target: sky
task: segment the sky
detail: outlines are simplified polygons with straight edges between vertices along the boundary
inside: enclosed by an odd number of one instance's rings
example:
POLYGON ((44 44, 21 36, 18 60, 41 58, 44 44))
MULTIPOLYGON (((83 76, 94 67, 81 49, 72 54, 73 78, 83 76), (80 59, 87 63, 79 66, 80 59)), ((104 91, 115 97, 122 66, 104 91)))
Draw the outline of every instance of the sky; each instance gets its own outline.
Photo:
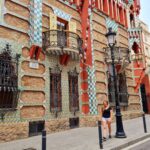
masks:
POLYGON ((150 0, 140 0, 141 4, 141 10, 140 15, 140 19, 146 23, 147 25, 148 23, 149 29, 150 31, 150 0))

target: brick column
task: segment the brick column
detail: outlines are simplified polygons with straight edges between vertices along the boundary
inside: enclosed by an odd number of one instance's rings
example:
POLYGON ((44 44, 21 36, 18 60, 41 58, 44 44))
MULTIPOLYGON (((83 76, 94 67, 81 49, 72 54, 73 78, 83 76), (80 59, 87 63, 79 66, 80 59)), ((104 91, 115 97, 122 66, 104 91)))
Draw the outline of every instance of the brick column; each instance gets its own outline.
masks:
POLYGON ((85 0, 83 4, 81 17, 82 23, 82 36, 84 43, 84 47, 85 53, 84 51, 85 56, 89 59, 85 59, 84 62, 85 63, 81 65, 82 69, 81 74, 83 74, 84 80, 82 83, 82 87, 81 87, 83 92, 82 95, 82 109, 84 114, 89 113, 95 115, 93 114, 97 114, 96 94, 95 83, 95 76, 94 59, 93 47, 92 26, 92 11, 91 13, 92 7, 92 1, 90 0, 85 0))

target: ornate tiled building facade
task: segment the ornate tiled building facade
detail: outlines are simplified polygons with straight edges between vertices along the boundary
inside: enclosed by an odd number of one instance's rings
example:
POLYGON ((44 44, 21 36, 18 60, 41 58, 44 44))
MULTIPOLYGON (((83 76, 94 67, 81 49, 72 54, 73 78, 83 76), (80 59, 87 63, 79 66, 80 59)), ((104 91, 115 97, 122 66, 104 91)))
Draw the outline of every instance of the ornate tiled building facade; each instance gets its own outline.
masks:
MULTIPOLYGON (((117 32, 117 45, 128 48, 129 41, 128 38, 128 32, 129 16, 127 11, 133 1, 114 0, 30 0, 2 0, 0 3, 0 60, 4 55, 4 49, 8 43, 13 55, 20 54, 18 65, 18 72, 16 80, 17 81, 18 97, 14 98, 13 92, 9 92, 10 86, 2 80, 0 94, 4 96, 0 99, 0 141, 7 141, 27 137, 36 134, 45 128, 48 133, 68 129, 77 126, 95 126, 98 116, 97 105, 102 103, 104 99, 109 99, 109 91, 108 68, 105 62, 105 53, 103 48, 107 46, 105 34, 110 26, 117 32), (6 91, 12 98, 5 97, 6 91), (11 105, 15 102, 17 105, 11 105)), ((126 83, 128 95, 127 99, 121 106, 124 118, 131 118, 139 116, 141 113, 140 99, 139 94, 134 91, 135 85, 132 62, 126 69, 126 83)), ((4 75, 10 78, 13 71, 7 68, 11 73, 7 73, 2 68, 4 75)), ((15 85, 11 84, 12 90, 15 85)), ((9 63, 13 63, 10 58, 9 63)), ((0 63, 7 63, 1 61, 0 63)), ((5 77, 0 77, 6 79, 5 77)))

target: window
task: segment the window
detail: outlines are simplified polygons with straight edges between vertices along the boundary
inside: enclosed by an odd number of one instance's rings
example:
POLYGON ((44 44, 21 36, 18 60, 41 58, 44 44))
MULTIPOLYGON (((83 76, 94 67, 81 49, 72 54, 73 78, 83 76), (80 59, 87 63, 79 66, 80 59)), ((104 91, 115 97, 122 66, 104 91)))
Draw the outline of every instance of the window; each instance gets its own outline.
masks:
POLYGON ((56 33, 58 34, 57 37, 58 45, 63 46, 61 45, 66 46, 67 44, 67 33, 66 32, 62 32, 62 31, 67 30, 68 24, 69 23, 61 19, 58 19, 57 22, 57 30, 60 30, 56 33))
POLYGON ((45 122, 43 121, 35 121, 33 122, 29 122, 29 136, 33 136, 41 134, 44 129, 45 125, 45 122))
POLYGON ((50 111, 53 112, 58 112, 62 110, 62 103, 61 88, 61 71, 58 65, 53 69, 50 69, 50 111))
POLYGON ((69 107, 71 112, 74 112, 79 110, 79 100, 78 85, 78 74, 76 70, 76 67, 74 70, 69 72, 68 74, 69 78, 69 107))
POLYGON ((67 22, 59 21, 58 19, 57 24, 57 29, 60 30, 66 30, 67 28, 67 22))
POLYGON ((19 55, 15 55, 17 56, 13 58, 11 55, 10 45, 7 44, 6 46, 0 55, 0 109, 15 109, 17 107, 18 93, 19 95, 18 86, 18 65, 19 55))
MULTIPOLYGON (((119 95, 119 100, 121 104, 127 104, 128 102, 128 95, 127 88, 126 79, 125 72, 118 74, 117 75, 117 89, 118 87, 117 91, 119 95)), ((108 75, 108 91, 109 101, 110 103, 114 103, 115 102, 115 98, 114 83, 112 73, 112 68, 110 65, 108 75)))
POLYGON ((122 103, 127 104, 128 102, 128 95, 127 88, 126 79, 125 72, 121 73, 118 75, 118 87, 119 97, 120 103, 122 103))

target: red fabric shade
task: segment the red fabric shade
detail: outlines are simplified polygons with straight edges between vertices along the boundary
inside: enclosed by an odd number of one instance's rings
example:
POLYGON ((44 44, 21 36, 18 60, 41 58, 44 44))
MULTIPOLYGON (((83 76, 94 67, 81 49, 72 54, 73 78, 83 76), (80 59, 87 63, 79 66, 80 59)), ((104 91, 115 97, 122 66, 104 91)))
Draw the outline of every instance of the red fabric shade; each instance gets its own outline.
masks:
POLYGON ((41 52, 42 50, 42 48, 38 46, 34 45, 32 45, 30 49, 30 59, 33 59, 38 60, 41 52))

